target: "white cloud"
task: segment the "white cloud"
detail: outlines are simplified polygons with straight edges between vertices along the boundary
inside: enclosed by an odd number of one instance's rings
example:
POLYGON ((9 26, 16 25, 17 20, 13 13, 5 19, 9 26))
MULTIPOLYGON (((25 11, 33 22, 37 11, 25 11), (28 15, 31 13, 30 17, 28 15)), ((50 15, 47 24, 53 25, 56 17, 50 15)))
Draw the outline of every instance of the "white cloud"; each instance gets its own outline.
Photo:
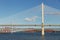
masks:
POLYGON ((45 14, 54 15, 60 15, 60 12, 48 12, 45 14))
POLYGON ((46 5, 44 5, 44 13, 50 15, 60 15, 60 10, 52 7, 50 7, 46 5))
POLYGON ((37 18, 41 18, 37 16, 34 16, 30 18, 27 17, 23 20, 31 22, 35 22, 37 18))
POLYGON ((25 21, 34 21, 30 18, 25 18, 25 21))

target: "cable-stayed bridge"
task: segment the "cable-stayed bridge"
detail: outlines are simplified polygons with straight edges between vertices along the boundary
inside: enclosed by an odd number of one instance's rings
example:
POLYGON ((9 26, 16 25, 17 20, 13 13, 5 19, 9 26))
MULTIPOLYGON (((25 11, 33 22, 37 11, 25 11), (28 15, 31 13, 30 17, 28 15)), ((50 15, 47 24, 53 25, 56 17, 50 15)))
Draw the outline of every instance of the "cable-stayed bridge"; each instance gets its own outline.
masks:
POLYGON ((10 30, 11 29, 11 31, 15 31, 13 30, 18 31, 16 30, 21 31, 19 29, 15 29, 13 28, 18 26, 21 27, 26 29, 20 29, 22 30, 26 30, 27 29, 28 31, 29 28, 36 29, 37 26, 41 27, 42 35, 43 38, 45 32, 43 31, 45 31, 44 26, 53 26, 51 27, 56 26, 60 26, 60 24, 44 24, 44 4, 42 2, 42 24, 0 24, 0 26, 2 26, 1 30, 2 28, 3 30, 2 31, 6 32, 10 32, 10 30), (28 30, 27 27, 22 27, 23 26, 35 26, 33 27, 28 27, 28 30), (8 28, 10 26, 12 28, 8 28), (5 28, 3 28, 4 25, 5 28))

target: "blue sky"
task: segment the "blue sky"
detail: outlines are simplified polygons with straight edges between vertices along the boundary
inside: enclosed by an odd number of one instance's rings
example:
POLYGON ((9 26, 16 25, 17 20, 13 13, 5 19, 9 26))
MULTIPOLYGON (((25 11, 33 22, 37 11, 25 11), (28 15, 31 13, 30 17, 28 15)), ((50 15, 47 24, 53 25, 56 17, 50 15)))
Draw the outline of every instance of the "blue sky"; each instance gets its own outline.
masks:
POLYGON ((60 13, 59 15, 60 9, 60 0, 42 0, 44 1, 40 0, 0 0, 0 24, 41 24, 41 3, 43 2, 45 6, 45 24, 60 24, 59 20, 60 22, 60 13))

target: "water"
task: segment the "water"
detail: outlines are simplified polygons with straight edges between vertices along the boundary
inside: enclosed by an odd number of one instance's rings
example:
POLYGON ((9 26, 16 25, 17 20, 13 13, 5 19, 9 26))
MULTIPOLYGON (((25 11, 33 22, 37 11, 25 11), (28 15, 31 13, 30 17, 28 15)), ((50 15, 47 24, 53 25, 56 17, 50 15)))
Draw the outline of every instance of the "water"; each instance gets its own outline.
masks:
MULTIPOLYGON (((0 40, 42 40, 41 33, 42 32, 35 32, 31 33, 25 32, 17 32, 15 33, 9 33, 1 34, 0 32, 0 40)), ((46 31, 45 35, 44 40, 60 40, 60 32, 52 33, 47 33, 46 31)))

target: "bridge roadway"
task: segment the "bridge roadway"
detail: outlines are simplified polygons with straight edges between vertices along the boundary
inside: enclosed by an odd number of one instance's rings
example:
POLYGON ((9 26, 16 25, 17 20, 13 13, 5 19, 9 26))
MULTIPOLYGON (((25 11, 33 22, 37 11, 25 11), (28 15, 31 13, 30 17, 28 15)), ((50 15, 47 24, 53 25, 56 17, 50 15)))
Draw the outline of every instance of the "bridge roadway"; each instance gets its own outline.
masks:
MULTIPOLYGON (((25 30, 29 30, 30 28, 32 28, 32 29, 39 29, 40 30, 41 28, 36 28, 36 26, 40 26, 41 27, 42 25, 41 24, 0 24, 0 25, 2 28, 0 28, 0 32, 3 29, 3 27, 9 27, 11 29, 11 31, 25 31, 25 30), (32 27, 25 28, 25 27, 23 28, 13 28, 17 26, 35 26, 35 27, 33 27, 33 28, 32 27), (11 27, 13 27, 12 29, 11 27), (10 27, 10 26, 12 26, 10 27)), ((60 24, 45 24, 44 26, 52 26, 53 27, 53 26, 60 26, 60 24)), ((53 30, 56 30, 57 29, 57 31, 60 31, 60 28, 48 28, 48 29, 53 29, 53 30)), ((45 28, 46 29, 46 28, 45 28)))
MULTIPOLYGON (((43 26, 40 24, 0 24, 0 26, 43 26)), ((44 24, 44 26, 60 26, 60 24, 44 24)))

